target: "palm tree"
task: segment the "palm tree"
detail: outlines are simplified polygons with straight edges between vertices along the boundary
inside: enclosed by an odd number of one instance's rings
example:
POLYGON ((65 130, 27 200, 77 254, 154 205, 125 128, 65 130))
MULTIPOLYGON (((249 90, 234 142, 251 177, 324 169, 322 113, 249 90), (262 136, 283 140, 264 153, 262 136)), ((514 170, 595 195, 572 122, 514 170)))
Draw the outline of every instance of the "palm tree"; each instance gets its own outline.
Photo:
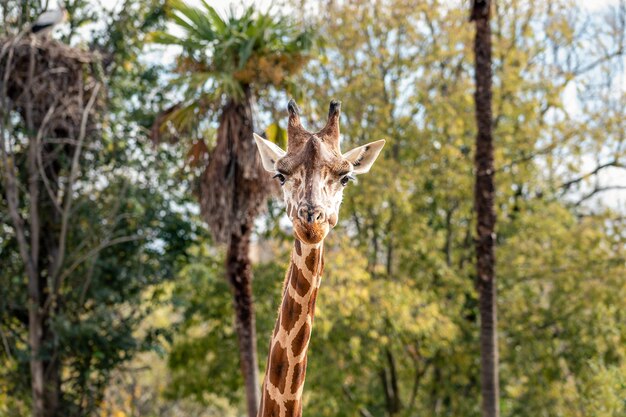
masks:
POLYGON ((285 18, 267 13, 260 13, 248 6, 239 17, 232 13, 225 19, 203 0, 201 7, 192 7, 179 0, 168 2, 168 16, 182 32, 182 36, 161 32, 152 34, 154 42, 183 47, 176 64, 177 79, 173 82, 182 88, 185 99, 165 113, 159 124, 157 135, 174 128, 176 132, 182 132, 209 120, 218 121, 217 137, 214 148, 209 152, 208 164, 201 176, 199 195, 201 210, 216 240, 227 245, 226 266, 226 277, 232 288, 241 366, 246 388, 248 415, 256 417, 259 385, 249 249, 254 220, 272 188, 267 175, 262 168, 253 139, 252 100, 270 88, 293 88, 290 76, 300 70, 308 60, 313 44, 312 31, 298 29, 285 18))
POLYGON ((499 393, 498 368, 496 290, 495 277, 495 224, 496 220, 495 203, 493 130, 492 101, 492 70, 490 16, 490 0, 473 0, 470 20, 475 22, 476 29, 474 43, 475 67, 475 112, 478 130, 476 140, 475 165, 475 208, 477 216, 477 231, 476 248, 480 319, 481 371, 482 408, 484 417, 499 417, 499 393))

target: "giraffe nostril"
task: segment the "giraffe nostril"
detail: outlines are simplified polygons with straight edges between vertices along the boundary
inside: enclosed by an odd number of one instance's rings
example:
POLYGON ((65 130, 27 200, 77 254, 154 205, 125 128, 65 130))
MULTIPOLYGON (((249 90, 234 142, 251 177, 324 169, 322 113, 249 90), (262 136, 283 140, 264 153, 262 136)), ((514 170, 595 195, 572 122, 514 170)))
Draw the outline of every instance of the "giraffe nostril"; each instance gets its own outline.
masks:
POLYGON ((308 207, 300 207, 297 213, 299 218, 304 221, 308 221, 308 207))
POLYGON ((325 212, 320 206, 304 205, 299 208, 297 212, 299 219, 310 224, 323 222, 325 219, 325 212))
POLYGON ((325 213, 322 207, 318 206, 315 206, 312 211, 311 216, 315 223, 322 223, 325 219, 325 213))

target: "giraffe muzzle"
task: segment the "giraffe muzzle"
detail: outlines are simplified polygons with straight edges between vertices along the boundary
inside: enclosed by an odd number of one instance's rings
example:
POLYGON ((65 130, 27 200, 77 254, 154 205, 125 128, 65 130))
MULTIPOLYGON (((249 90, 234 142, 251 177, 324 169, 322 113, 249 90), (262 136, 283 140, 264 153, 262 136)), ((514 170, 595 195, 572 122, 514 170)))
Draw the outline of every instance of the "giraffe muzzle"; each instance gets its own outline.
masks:
POLYGON ((324 223, 326 221, 326 217, 325 210, 320 206, 315 206, 308 204, 302 204, 298 209, 297 213, 298 217, 303 223, 311 225, 316 224, 324 223))

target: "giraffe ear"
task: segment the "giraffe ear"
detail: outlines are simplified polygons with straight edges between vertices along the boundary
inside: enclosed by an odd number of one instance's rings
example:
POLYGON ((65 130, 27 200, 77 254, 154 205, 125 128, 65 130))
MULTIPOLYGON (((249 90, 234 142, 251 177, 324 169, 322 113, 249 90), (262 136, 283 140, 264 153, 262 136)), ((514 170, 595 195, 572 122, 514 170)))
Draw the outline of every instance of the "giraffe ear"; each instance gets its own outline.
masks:
POLYGON ((255 133, 253 133, 254 138, 259 151, 264 169, 270 172, 275 172, 275 164, 277 160, 283 157, 287 153, 275 144, 261 137, 255 133))
POLYGON ((349 161, 354 167, 353 174, 360 174, 367 173, 370 169, 380 153, 386 141, 383 139, 355 148, 343 154, 343 158, 349 161))

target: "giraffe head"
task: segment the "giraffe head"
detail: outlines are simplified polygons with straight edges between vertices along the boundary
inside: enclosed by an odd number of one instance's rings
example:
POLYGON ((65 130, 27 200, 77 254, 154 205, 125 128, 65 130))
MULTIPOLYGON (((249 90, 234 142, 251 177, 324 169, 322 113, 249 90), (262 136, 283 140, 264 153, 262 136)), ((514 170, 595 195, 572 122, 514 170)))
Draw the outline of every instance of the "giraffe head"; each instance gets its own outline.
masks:
POLYGON ((324 128, 315 133, 305 130, 301 124, 297 105, 292 99, 288 105, 289 114, 287 151, 283 150, 275 144, 255 134, 254 137, 259 150, 264 168, 274 175, 275 179, 281 184, 288 215, 293 224, 296 238, 304 243, 311 244, 319 243, 338 222, 338 214, 344 189, 356 175, 368 172, 384 146, 385 140, 380 140, 364 145, 342 154, 339 147, 339 119, 341 103, 335 100, 331 101, 328 120, 324 128))

